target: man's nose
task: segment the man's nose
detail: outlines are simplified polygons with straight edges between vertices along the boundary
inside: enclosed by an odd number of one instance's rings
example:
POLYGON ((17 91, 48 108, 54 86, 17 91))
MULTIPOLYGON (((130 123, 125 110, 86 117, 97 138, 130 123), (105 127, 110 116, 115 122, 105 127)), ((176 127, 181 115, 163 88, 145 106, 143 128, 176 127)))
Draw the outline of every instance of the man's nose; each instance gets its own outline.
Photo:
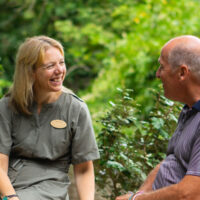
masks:
POLYGON ((158 68, 158 70, 156 72, 156 78, 160 78, 160 68, 158 68))

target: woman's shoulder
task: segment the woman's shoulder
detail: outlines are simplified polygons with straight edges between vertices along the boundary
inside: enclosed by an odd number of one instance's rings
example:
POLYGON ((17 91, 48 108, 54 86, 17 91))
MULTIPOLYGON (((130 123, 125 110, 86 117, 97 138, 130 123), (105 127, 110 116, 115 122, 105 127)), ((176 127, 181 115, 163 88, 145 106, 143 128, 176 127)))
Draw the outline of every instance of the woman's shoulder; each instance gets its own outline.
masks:
POLYGON ((7 96, 5 96, 1 98, 0 101, 0 112, 1 116, 3 116, 7 118, 11 118, 10 117, 12 114, 13 113, 11 108, 9 104, 9 97, 7 96))
POLYGON ((65 88, 62 90, 64 98, 68 101, 66 102, 69 102, 75 104, 85 104, 83 100, 79 97, 71 90, 67 88, 65 88))
POLYGON ((77 114, 81 112, 79 111, 88 110, 88 108, 85 102, 70 90, 66 90, 64 91, 63 92, 62 97, 59 103, 61 108, 63 109, 66 108, 75 114, 75 113, 77 114))
POLYGON ((1 98, 0 101, 0 108, 5 108, 6 107, 7 108, 9 104, 9 97, 7 96, 5 96, 1 98))

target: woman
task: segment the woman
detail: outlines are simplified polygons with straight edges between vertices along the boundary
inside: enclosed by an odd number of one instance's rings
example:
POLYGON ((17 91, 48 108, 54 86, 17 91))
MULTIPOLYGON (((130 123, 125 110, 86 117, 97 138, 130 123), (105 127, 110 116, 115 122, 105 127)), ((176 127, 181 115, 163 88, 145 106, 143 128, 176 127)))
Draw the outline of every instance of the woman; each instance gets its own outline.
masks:
POLYGON ((66 74, 66 70, 63 47, 59 42, 51 38, 44 36, 37 36, 28 39, 21 45, 18 51, 13 85, 8 94, 0 100, 0 192, 3 199, 18 200, 69 200, 67 189, 69 181, 67 174, 70 164, 73 164, 78 193, 81 200, 94 200, 94 179, 93 164, 92 160, 100 158, 96 144, 89 112, 85 103, 71 92, 63 88, 63 82, 66 74))

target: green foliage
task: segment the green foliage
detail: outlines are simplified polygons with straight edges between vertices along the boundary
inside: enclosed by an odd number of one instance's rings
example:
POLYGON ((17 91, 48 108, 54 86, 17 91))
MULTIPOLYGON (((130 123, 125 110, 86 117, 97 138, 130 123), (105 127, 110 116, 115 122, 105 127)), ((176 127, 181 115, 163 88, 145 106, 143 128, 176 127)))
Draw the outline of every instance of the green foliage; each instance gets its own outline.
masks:
POLYGON ((54 1, 48 0, 44 1, 36 0, 33 1, 29 0, 21 1, 23 0, 2 0, 0 3, 0 16, 1 20, 0 25, 0 40, 1 44, 0 49, 0 62, 5 68, 5 77, 11 81, 14 69, 14 62, 16 51, 19 45, 26 37, 30 37, 36 35, 47 35, 61 41, 65 48, 66 61, 69 69, 68 79, 64 83, 75 90, 82 89, 89 85, 91 79, 95 77, 101 67, 101 61, 107 54, 107 44, 111 40, 113 40, 113 36, 112 32, 106 31, 104 25, 108 27, 111 19, 108 17, 112 11, 112 8, 118 5, 120 1, 116 0, 117 1, 81 0, 60 0, 54 1), (78 79, 80 81, 74 81, 74 79, 78 79))
POLYGON ((104 112, 104 103, 115 98, 116 93, 115 88, 119 87, 134 88, 136 99, 141 103, 145 102, 146 106, 142 109, 148 113, 152 105, 152 101, 148 97, 149 93, 146 87, 158 88, 158 81, 155 81, 155 72, 158 66, 157 62, 161 47, 167 40, 178 35, 187 34, 193 34, 199 36, 200 25, 199 22, 200 14, 199 9, 199 1, 191 0, 187 1, 183 0, 128 0, 124 1, 120 0, 58 0, 54 1, 48 0, 43 1, 37 0, 2 0, 0 3, 0 16, 1 20, 0 25, 0 63, 4 68, 5 72, 4 77, 8 80, 12 80, 14 68, 14 62, 16 51, 20 43, 27 37, 43 34, 56 38, 64 45, 68 74, 64 84, 75 91, 79 91, 80 95, 88 102, 92 112, 97 116, 100 112, 104 112))
POLYGON ((139 187, 146 177, 150 170, 164 158, 168 141, 175 128, 177 121, 177 116, 181 106, 168 100, 158 93, 153 90, 151 92, 154 97, 156 102, 154 107, 149 114, 148 118, 142 120, 141 113, 141 105, 138 105, 136 101, 131 97, 131 90, 125 90, 117 89, 121 93, 115 102, 110 102, 111 107, 105 116, 100 119, 100 121, 102 128, 97 138, 99 148, 101 156, 101 158, 98 162, 96 168, 96 178, 99 186, 105 190, 109 188, 111 190, 111 194, 109 195, 105 192, 107 198, 113 199, 120 194, 128 191, 129 190, 135 190, 139 187))
POLYGON ((140 100, 146 97, 143 85, 151 85, 153 88, 157 83, 153 81, 160 49, 164 42, 171 38, 181 34, 192 34, 199 35, 199 2, 194 0, 187 1, 183 0, 178 1, 172 0, 112 0, 103 1, 97 0, 58 0, 54 1, 48 0, 43 1, 37 0, 32 1, 30 0, 2 0, 0 3, 0 40, 1 44, 0 49, 0 63, 5 67, 5 77, 10 80, 12 79, 16 50, 21 42, 27 37, 43 34, 53 37, 61 41, 65 48, 66 61, 69 71, 65 84, 75 90, 75 91, 89 87, 95 78, 99 75, 98 79, 91 88, 94 98, 100 102, 98 107, 104 100, 97 95, 102 92, 108 101, 107 95, 108 91, 115 95, 115 87, 123 85, 129 88, 134 87, 135 93, 140 100), (112 75, 113 71, 118 71, 112 75))
POLYGON ((97 77, 88 91, 84 93, 81 93, 84 99, 86 99, 95 117, 101 115, 105 108, 105 102, 116 99, 116 92, 115 88, 120 87, 130 88, 134 89, 135 98, 137 102, 143 104, 143 115, 147 115, 152 108, 153 102, 149 95, 150 94, 148 88, 160 89, 158 80, 154 76, 159 65, 158 60, 161 48, 170 39, 179 35, 192 34, 199 36, 200 25, 199 22, 200 12, 198 11, 199 5, 199 1, 188 0, 187 2, 184 0, 177 1, 173 0, 147 0, 136 2, 124 1, 113 9, 110 16, 111 20, 110 27, 105 29, 114 35, 113 40, 107 43, 108 53, 102 61, 102 68, 97 77))
POLYGON ((0 65, 0 98, 5 94, 10 86, 11 83, 4 78, 3 79, 3 74, 4 70, 2 65, 0 65))

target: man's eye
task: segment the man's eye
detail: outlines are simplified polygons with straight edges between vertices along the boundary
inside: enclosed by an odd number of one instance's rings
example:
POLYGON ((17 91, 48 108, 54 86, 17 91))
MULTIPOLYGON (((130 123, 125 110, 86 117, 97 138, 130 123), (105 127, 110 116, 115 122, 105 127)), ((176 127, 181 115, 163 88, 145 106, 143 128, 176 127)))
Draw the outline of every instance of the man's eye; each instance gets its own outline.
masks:
POLYGON ((60 64, 60 65, 64 65, 65 63, 65 61, 61 61, 60 64))

